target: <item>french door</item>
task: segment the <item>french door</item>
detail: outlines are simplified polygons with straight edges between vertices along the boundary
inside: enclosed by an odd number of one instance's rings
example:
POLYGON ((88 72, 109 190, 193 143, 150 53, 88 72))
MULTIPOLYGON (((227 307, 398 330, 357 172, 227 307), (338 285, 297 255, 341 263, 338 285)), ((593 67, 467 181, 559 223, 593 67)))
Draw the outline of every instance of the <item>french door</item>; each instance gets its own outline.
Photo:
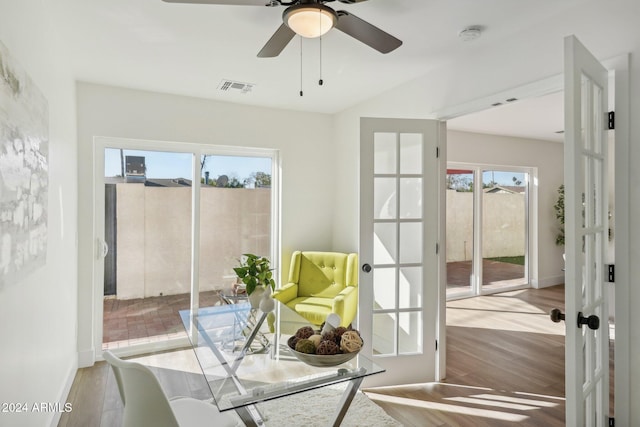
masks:
POLYGON ((438 249, 441 212, 438 149, 444 134, 444 125, 437 121, 363 118, 361 122, 360 207, 360 277, 359 328, 366 342, 365 351, 379 364, 386 368, 386 373, 374 376, 367 382, 368 386, 433 381, 436 377, 436 343, 439 309, 438 299, 440 284, 439 280, 438 249))
POLYGON ((608 98, 607 94, 608 72, 573 35, 565 38, 565 138, 564 162, 565 174, 565 238, 566 268, 565 278, 566 370, 566 421, 568 426, 589 427, 607 426, 609 411, 609 337, 607 291, 605 279, 605 265, 608 230, 607 163, 608 150, 605 129, 608 98))

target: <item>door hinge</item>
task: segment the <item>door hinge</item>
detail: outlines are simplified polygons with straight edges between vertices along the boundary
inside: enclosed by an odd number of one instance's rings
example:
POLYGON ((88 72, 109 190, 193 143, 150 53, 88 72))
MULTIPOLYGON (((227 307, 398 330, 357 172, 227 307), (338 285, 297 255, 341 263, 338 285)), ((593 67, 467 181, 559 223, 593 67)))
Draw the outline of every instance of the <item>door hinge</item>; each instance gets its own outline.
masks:
POLYGON ((615 427, 615 418, 609 418, 609 427, 615 427))
POLYGON ((439 158, 439 147, 436 147, 436 158, 439 158))
POLYGON ((606 281, 610 283, 614 283, 615 281, 615 264, 611 264, 607 265, 607 273, 606 281))
POLYGON ((608 129, 610 130, 614 130, 615 128, 615 112, 613 111, 611 111, 607 113, 607 121, 608 129))
POLYGON ((437 352, 438 348, 438 340, 436 340, 435 343, 435 349, 437 352))
POLYGON ((436 243, 436 254, 440 253, 439 252, 439 245, 440 244, 436 243))

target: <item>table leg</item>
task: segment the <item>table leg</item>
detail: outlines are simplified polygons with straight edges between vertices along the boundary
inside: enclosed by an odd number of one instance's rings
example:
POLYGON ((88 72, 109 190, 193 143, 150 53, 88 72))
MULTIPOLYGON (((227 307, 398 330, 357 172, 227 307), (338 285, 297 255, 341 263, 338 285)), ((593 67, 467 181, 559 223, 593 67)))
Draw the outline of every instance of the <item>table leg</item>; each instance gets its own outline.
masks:
POLYGON ((250 405, 241 407, 235 409, 245 426, 250 427, 257 427, 264 426, 265 423, 256 405, 250 405))
POLYGON ((359 378, 355 378, 349 381, 336 410, 335 417, 332 426, 337 427, 341 424, 348 410, 350 405, 358 390, 364 378, 363 376, 359 378))

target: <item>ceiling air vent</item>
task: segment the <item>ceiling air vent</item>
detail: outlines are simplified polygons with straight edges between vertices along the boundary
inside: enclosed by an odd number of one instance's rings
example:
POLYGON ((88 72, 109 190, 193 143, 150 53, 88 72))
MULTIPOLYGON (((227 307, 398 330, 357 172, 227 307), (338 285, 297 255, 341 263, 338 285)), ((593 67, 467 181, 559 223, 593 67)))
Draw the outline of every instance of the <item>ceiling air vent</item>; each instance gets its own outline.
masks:
POLYGON ((254 84, 235 81, 224 79, 219 83, 218 90, 225 92, 239 92, 245 94, 251 91, 255 85, 254 84))

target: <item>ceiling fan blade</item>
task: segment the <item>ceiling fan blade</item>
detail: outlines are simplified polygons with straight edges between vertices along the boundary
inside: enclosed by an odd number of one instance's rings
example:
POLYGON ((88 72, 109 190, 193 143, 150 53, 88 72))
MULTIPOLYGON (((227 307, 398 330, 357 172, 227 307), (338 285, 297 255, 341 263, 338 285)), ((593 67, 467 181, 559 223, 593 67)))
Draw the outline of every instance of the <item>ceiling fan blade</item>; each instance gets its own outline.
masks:
POLYGON ((168 3, 198 4, 203 4, 226 5, 237 5, 260 6, 273 6, 272 2, 268 0, 161 0, 168 3))
POLYGON ((291 40, 295 36, 295 32, 286 25, 282 24, 276 31, 273 35, 260 51, 257 56, 262 58, 269 57, 274 57, 278 56, 291 40))
POLYGON ((342 3, 349 4, 360 3, 358 2, 368 1, 366 0, 337 0, 341 2, 342 3))
POLYGON ((337 11, 339 19, 336 28, 375 49, 382 53, 389 53, 402 45, 402 41, 356 16, 345 11, 337 11))

